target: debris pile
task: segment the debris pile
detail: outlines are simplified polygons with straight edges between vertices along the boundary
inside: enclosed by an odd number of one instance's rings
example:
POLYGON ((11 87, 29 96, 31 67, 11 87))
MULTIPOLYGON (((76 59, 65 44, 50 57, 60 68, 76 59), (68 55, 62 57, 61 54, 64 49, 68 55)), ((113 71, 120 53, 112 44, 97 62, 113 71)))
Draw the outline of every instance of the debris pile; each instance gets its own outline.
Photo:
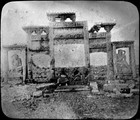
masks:
POLYGON ((106 95, 110 97, 131 97, 133 94, 135 90, 137 91, 138 92, 136 89, 135 89, 135 85, 134 81, 130 80, 125 82, 122 82, 122 80, 118 81, 120 80, 116 80, 112 81, 108 81, 108 83, 104 84, 103 89, 106 93, 107 91, 106 95))

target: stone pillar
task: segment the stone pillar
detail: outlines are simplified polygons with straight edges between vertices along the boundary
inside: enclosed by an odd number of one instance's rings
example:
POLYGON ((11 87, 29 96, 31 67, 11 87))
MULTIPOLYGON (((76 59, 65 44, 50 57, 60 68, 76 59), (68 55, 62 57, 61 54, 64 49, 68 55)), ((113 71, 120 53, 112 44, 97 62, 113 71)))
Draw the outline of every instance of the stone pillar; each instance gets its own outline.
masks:
POLYGON ((136 70, 135 57, 134 44, 131 44, 130 48, 129 46, 129 52, 130 64, 132 72, 133 78, 136 78, 136 70))
MULTIPOLYGON (((87 22, 84 22, 84 40, 85 54, 85 65, 88 70, 89 77, 90 75, 90 70, 89 72, 90 68, 90 59, 89 46, 89 37, 87 25, 87 22)), ((89 82, 90 76, 89 78, 88 76, 88 84, 89 82)), ((84 75, 83 78, 85 77, 84 75)))
POLYGON ((54 39, 53 41, 54 37, 53 32, 53 27, 50 27, 49 30, 49 38, 50 42, 49 43, 50 49, 50 53, 51 61, 50 68, 54 70, 53 73, 54 71, 54 78, 55 76, 55 64, 54 51, 54 39))
POLYGON ((8 83, 9 73, 9 66, 8 55, 8 51, 9 51, 6 47, 4 51, 5 51, 5 59, 4 63, 5 69, 4 82, 7 83, 8 83))
MULTIPOLYGON (((30 79, 29 74, 29 64, 30 60, 29 47, 31 43, 31 35, 32 31, 31 31, 30 27, 23 27, 23 30, 28 34, 26 35, 27 43, 26 56, 26 79, 30 79)), ((27 80, 23 81, 26 82, 26 81, 27 80)))
POLYGON ((115 24, 116 23, 103 23, 105 24, 101 24, 101 26, 102 28, 103 26, 106 31, 106 40, 107 54, 107 80, 109 81, 114 79, 114 75, 113 60, 113 48, 111 42, 111 33, 110 32, 111 30, 115 24))
POLYGON ((26 48, 23 49, 24 57, 25 55, 23 62, 24 60, 23 69, 23 85, 25 83, 26 75, 26 48))
POLYGON ((107 36, 106 35, 107 45, 106 43, 107 51, 107 80, 113 80, 114 79, 114 75, 113 64, 113 50, 110 40, 111 42, 111 36, 110 32, 106 34, 107 36))
POLYGON ((116 61, 117 63, 116 52, 116 47, 117 46, 113 45, 113 59, 114 71, 114 79, 116 79, 117 72, 116 61))

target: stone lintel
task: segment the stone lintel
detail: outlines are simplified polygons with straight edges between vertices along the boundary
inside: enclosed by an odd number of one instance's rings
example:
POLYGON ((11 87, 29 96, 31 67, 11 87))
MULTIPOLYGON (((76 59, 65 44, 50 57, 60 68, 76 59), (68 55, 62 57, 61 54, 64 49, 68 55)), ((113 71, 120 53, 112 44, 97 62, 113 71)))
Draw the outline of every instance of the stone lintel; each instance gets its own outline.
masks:
POLYGON ((94 33, 95 31, 98 32, 102 26, 106 31, 106 32, 110 32, 112 28, 117 24, 115 23, 100 23, 95 25, 88 31, 94 33))
POLYGON ((63 13, 47 13, 48 20, 52 22, 56 22, 55 21, 56 18, 60 18, 61 21, 65 21, 68 17, 69 18, 74 22, 75 22, 76 16, 74 12, 66 12, 68 13, 64 12, 65 13, 61 12, 63 13))
POLYGON ((26 45, 20 45, 15 44, 11 45, 4 45, 2 46, 3 48, 8 50, 15 49, 24 49, 28 46, 26 45))
POLYGON ((37 34, 41 34, 43 31, 47 33, 49 32, 49 26, 25 26, 21 28, 26 32, 26 33, 31 34, 34 32, 37 34))

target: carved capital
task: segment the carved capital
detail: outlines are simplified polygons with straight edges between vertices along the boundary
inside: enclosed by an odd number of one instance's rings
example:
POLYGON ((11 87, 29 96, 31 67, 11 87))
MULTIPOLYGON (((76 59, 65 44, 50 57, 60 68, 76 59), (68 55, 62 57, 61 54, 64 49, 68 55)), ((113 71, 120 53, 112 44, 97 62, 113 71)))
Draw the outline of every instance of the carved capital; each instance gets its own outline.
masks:
POLYGON ((104 28, 106 32, 110 32, 114 26, 115 25, 117 24, 115 23, 101 23, 101 27, 105 27, 104 28))
POLYGON ((22 27, 22 28, 27 34, 31 34, 32 32, 29 27, 22 27))

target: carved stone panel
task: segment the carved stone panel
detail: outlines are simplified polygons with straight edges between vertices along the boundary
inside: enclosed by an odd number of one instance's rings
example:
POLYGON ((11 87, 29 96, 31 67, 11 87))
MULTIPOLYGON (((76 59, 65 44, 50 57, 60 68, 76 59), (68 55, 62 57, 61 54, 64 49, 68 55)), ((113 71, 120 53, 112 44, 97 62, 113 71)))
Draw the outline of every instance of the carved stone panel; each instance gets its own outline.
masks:
POLYGON ((50 68, 50 65, 51 59, 49 55, 45 54, 45 52, 43 53, 32 53, 31 56, 29 66, 29 72, 32 79, 34 79, 34 81, 39 82, 46 82, 50 80, 52 78, 53 72, 50 68))
POLYGON ((33 54, 32 59, 33 63, 37 66, 41 68, 44 68, 42 67, 46 68, 50 67, 50 60, 51 60, 49 55, 47 55, 44 53, 35 53, 37 54, 33 54))
POLYGON ((50 26, 54 28, 59 28, 57 29, 62 28, 83 28, 84 22, 78 21, 74 22, 56 22, 50 23, 50 26))
POLYGON ((122 49, 118 50, 118 52, 116 56, 117 60, 116 62, 117 72, 119 74, 124 74, 132 72, 131 71, 131 69, 129 65, 126 60, 126 51, 124 50, 120 50, 122 49))
POLYGON ((59 45, 64 44, 84 44, 84 40, 82 39, 58 39, 60 40, 55 40, 54 43, 54 45, 58 45, 61 44, 59 45))
POLYGON ((54 39, 58 39, 59 38, 60 39, 65 38, 66 39, 70 39, 75 38, 73 39, 83 38, 84 37, 83 33, 83 29, 78 29, 72 28, 74 29, 68 28, 70 29, 54 29, 54 39))
POLYGON ((49 53, 49 43, 50 42, 46 41, 42 40, 44 41, 38 40, 34 41, 32 41, 29 47, 30 50, 33 51, 48 51, 49 53))
POLYGON ((24 69, 25 65, 25 50, 11 50, 9 51, 8 52, 8 57, 9 71, 9 77, 23 77, 23 70, 26 70, 24 69))

